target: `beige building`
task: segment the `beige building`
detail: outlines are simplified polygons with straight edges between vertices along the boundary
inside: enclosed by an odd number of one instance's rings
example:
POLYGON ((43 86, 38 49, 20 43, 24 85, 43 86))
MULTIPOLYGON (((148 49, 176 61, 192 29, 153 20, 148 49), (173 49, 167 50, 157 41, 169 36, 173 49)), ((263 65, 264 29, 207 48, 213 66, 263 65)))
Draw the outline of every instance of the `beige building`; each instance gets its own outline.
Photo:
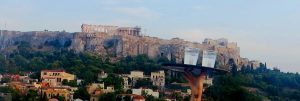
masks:
POLYGON ((93 93, 96 89, 104 89, 104 83, 93 83, 87 86, 87 90, 89 94, 93 93))
POLYGON ((63 96, 65 99, 65 101, 72 101, 73 99, 73 92, 68 89, 69 88, 61 87, 50 87, 46 88, 42 88, 42 94, 46 94, 47 98, 49 99, 55 97, 59 95, 59 96, 63 96))
POLYGON ((122 76, 123 82, 123 86, 124 90, 127 90, 131 88, 131 84, 130 86, 129 79, 131 79, 127 76, 122 76))
POLYGON ((12 81, 14 82, 10 82, 9 85, 10 87, 14 88, 14 89, 19 91, 21 94, 26 95, 29 90, 37 90, 37 88, 32 84, 25 83, 17 81, 12 81))
POLYGON ((131 71, 129 76, 128 76, 131 80, 131 84, 129 85, 134 86, 137 81, 137 80, 145 78, 144 76, 144 72, 140 71, 131 71))
POLYGON ((67 73, 63 70, 42 70, 41 73, 41 78, 42 82, 46 82, 50 84, 50 86, 56 87, 54 86, 60 86, 62 85, 62 81, 65 80, 69 81, 71 80, 75 80, 76 76, 72 74, 67 73))
POLYGON ((164 87, 165 85, 165 74, 163 70, 156 72, 151 72, 151 80, 153 84, 153 85, 161 87, 164 87))
POLYGON ((141 88, 137 89, 130 89, 132 90, 132 94, 141 95, 143 94, 143 91, 146 95, 150 95, 156 98, 159 98, 159 92, 155 91, 154 91, 151 89, 146 89, 141 88))
POLYGON ((87 85, 87 90, 90 95, 91 95, 90 100, 91 101, 98 101, 100 96, 102 95, 100 94, 106 93, 110 93, 115 91, 113 86, 107 86, 105 89, 104 83, 94 83, 90 84, 88 87, 87 85))
POLYGON ((132 78, 144 78, 144 72, 140 71, 131 71, 129 77, 132 78))
POLYGON ((99 101, 99 98, 103 92, 102 93, 101 89, 96 89, 95 91, 90 94, 90 101, 99 101))

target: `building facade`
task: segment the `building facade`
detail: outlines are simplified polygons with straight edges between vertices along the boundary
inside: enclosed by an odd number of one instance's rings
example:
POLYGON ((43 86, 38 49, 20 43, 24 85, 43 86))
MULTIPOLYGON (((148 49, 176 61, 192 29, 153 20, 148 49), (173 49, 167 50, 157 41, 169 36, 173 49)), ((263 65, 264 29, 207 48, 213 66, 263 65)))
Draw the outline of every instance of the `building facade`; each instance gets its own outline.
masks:
POLYGON ((153 85, 161 87, 164 87, 165 85, 165 74, 163 70, 156 72, 151 72, 151 80, 153 84, 153 85))
POLYGON ((50 86, 54 86, 53 87, 57 86, 61 86, 64 79, 65 80, 69 81, 71 80, 75 80, 76 78, 76 76, 72 74, 67 73, 63 70, 42 70, 41 73, 41 78, 42 82, 46 82, 50 84, 50 86))
POLYGON ((61 87, 48 87, 46 88, 42 88, 42 94, 46 94, 46 95, 48 99, 53 98, 59 96, 61 96, 65 98, 65 101, 72 101, 73 99, 73 92, 71 91, 67 88, 61 87))
POLYGON ((130 89, 132 90, 132 94, 141 95, 143 94, 143 91, 146 95, 150 95, 156 98, 159 98, 159 92, 154 91, 151 89, 146 89, 140 88, 138 89, 130 89))

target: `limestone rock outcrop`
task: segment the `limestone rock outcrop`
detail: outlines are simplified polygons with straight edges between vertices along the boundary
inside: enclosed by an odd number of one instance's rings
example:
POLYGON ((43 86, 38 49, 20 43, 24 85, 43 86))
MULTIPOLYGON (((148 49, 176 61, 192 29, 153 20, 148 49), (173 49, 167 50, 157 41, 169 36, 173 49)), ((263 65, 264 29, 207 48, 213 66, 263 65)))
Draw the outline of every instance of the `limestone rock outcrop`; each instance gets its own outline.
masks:
POLYGON ((0 39, 0 52, 4 54, 9 54, 12 50, 16 49, 15 44, 22 42, 26 42, 30 43, 31 47, 41 51, 48 51, 59 48, 63 48, 75 50, 77 52, 89 52, 103 56, 108 56, 117 61, 119 59, 126 56, 133 56, 141 54, 145 54, 152 58, 163 56, 166 56, 170 60, 176 61, 178 63, 183 63, 184 51, 185 47, 192 47, 199 48, 201 51, 206 50, 214 50, 218 52, 218 64, 226 64, 229 59, 233 59, 237 64, 242 65, 248 65, 250 60, 240 57, 240 49, 237 45, 237 43, 230 42, 226 39, 220 39, 216 40, 210 39, 205 39, 203 43, 197 43, 183 40, 179 38, 175 38, 168 40, 155 37, 143 36, 139 34, 136 30, 131 30, 134 28, 123 28, 119 34, 117 27, 108 27, 108 31, 102 28, 100 32, 94 30, 88 33, 90 28, 86 26, 82 26, 84 32, 77 32, 73 33, 54 31, 34 31, 30 32, 8 31, 1 30, 0 39))

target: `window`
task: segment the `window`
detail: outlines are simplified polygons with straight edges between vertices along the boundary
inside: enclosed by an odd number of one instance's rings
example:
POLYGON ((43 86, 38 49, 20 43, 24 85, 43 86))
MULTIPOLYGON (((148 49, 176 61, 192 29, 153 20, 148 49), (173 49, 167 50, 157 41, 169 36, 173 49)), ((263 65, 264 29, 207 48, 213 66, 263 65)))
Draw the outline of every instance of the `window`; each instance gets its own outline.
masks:
POLYGON ((61 82, 61 78, 57 78, 57 82, 61 82))

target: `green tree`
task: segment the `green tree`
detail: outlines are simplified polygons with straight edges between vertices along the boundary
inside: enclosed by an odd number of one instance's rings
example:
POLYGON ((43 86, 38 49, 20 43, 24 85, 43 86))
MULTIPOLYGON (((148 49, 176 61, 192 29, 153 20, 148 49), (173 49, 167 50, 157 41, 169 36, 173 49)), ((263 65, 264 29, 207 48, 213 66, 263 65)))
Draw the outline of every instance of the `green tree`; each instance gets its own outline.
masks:
POLYGON ((238 74, 237 73, 237 66, 234 60, 235 59, 230 58, 232 59, 229 59, 228 63, 231 69, 231 73, 234 75, 238 74))
POLYGON ((138 79, 135 84, 135 88, 146 87, 151 87, 152 85, 152 81, 149 79, 138 79))
POLYGON ((66 101, 64 96, 57 96, 56 98, 60 101, 66 101))
POLYGON ((169 63, 170 62, 168 58, 166 56, 162 56, 158 58, 157 62, 160 63, 169 63))
POLYGON ((51 68, 56 69, 61 68, 62 64, 61 61, 55 61, 51 64, 51 68))
POLYGON ((89 100, 90 98, 90 96, 85 87, 79 87, 78 90, 77 89, 74 93, 74 97, 75 99, 78 98, 85 100, 89 100))
POLYGON ((31 70, 35 71, 39 71, 45 68, 46 67, 46 63, 43 61, 41 57, 33 57, 30 62, 29 64, 30 64, 28 69, 31 70))
POLYGON ((11 93, 12 99, 12 101, 23 101, 21 100, 25 97, 21 96, 20 92, 10 87, 0 87, 0 92, 5 93, 11 93))
POLYGON ((123 99, 126 101, 132 101, 131 96, 125 96, 123 99))
POLYGON ((105 77, 103 80, 103 81, 105 84, 109 86, 109 85, 113 85, 116 90, 118 90, 122 91, 123 89, 123 79, 122 78, 118 76, 113 74, 109 74, 106 79, 105 77))
POLYGON ((25 101, 39 101, 39 99, 38 96, 39 98, 37 91, 33 90, 29 90, 24 98, 25 101))
POLYGON ((15 64, 20 67, 27 67, 27 65, 29 62, 27 59, 20 55, 16 55, 14 58, 15 64))
POLYGON ((77 81, 76 80, 72 80, 68 81, 69 80, 64 79, 62 82, 63 85, 67 85, 73 87, 77 87, 78 85, 77 86, 77 81))
POLYGON ((99 101, 116 101, 116 94, 114 93, 106 93, 104 94, 103 94, 99 97, 99 101))
POLYGON ((7 66, 6 60, 4 56, 0 54, 0 72, 5 70, 6 64, 7 66))
POLYGON ((5 77, 1 79, 1 83, 8 83, 12 80, 9 78, 5 77))
POLYGON ((41 96, 40 100, 41 98, 41 101, 47 101, 48 99, 46 93, 44 92, 41 96))

